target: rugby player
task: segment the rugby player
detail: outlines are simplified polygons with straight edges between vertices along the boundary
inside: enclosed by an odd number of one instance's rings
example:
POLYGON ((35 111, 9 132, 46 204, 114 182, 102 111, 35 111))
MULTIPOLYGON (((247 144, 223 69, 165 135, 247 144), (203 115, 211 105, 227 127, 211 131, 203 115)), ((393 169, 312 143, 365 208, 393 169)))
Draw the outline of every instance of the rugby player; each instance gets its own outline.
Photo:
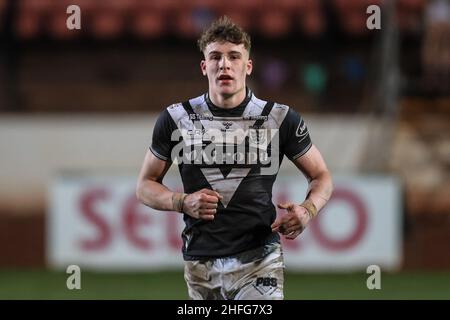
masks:
POLYGON ((153 132, 152 142, 146 155, 139 175, 136 193, 139 200, 146 205, 157 210, 176 211, 183 214, 185 225, 182 235, 185 266, 185 278, 190 299, 283 299, 284 269, 283 253, 279 233, 289 239, 295 239, 326 204, 332 193, 332 178, 319 151, 312 142, 305 122, 298 112, 285 105, 259 99, 246 85, 246 77, 252 73, 253 65, 250 56, 251 42, 248 34, 226 17, 214 21, 197 42, 204 57, 200 64, 202 74, 208 78, 208 91, 200 96, 167 107, 159 116, 153 132), (282 203, 277 206, 286 211, 278 218, 272 199, 272 187, 284 156, 294 163, 308 180, 309 188, 303 203, 282 203), (171 191, 163 183, 163 178, 173 162, 177 162, 184 189, 183 193, 171 191))

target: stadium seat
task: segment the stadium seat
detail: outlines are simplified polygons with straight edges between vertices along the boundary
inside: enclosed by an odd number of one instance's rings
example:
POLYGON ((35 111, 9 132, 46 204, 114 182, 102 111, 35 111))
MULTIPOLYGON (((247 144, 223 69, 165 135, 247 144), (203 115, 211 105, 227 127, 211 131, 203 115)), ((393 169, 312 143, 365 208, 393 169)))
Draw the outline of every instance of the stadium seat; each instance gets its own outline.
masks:
POLYGON ((267 7, 271 0, 248 0, 244 1, 240 0, 231 0, 223 2, 222 8, 225 10, 231 11, 233 10, 240 11, 251 14, 267 7))
MULTIPOLYGON (((299 0, 295 8, 297 8, 297 7, 301 10, 308 11, 312 9, 317 9, 321 7, 322 5, 322 1, 312 0, 299 0)), ((286 2, 293 1, 291 0, 281 0, 280 3, 286 2)))
POLYGON ((208 9, 212 10, 216 12, 221 9, 225 6, 227 1, 221 0, 212 1, 210 0, 189 0, 191 1, 187 1, 183 4, 187 5, 192 8, 201 8, 208 9))
POLYGON ((162 36, 165 32, 166 28, 164 22, 164 17, 162 13, 157 11, 147 10, 143 10, 145 11, 136 12, 132 19, 130 28, 133 34, 140 38, 156 38, 162 36))
POLYGON ((283 36, 287 34, 290 28, 290 20, 288 15, 284 12, 280 10, 269 10, 261 12, 260 23, 260 30, 263 35, 270 37, 279 37, 283 36))
POLYGON ((51 0, 20 0, 20 4, 19 6, 20 10, 24 10, 38 12, 40 13, 50 11, 53 6, 54 6, 54 2, 51 0))
POLYGON ((26 9, 28 10, 22 10, 19 12, 17 20, 15 22, 15 30, 19 38, 24 39, 30 39, 36 36, 40 31, 40 17, 39 13, 26 9))
POLYGON ((115 10, 119 10, 123 12, 127 12, 131 10, 134 10, 137 5, 137 0, 108 0, 107 2, 102 5, 106 8, 107 8, 115 10))
POLYGON ((284 10, 288 10, 292 12, 294 12, 301 9, 302 8, 304 8, 306 3, 304 1, 294 0, 272 0, 271 6, 280 8, 280 9, 284 10))
POLYGON ((92 25, 92 34, 96 37, 100 39, 111 39, 120 36, 124 30, 124 17, 122 12, 118 10, 98 10, 93 16, 91 21, 92 25))
POLYGON ((50 17, 46 20, 47 26, 47 32, 53 37, 61 40, 74 38, 80 36, 81 32, 80 30, 69 30, 67 27, 67 18, 68 16, 65 10, 53 10, 53 12, 47 17, 50 17))
POLYGON ((175 10, 180 6, 180 2, 176 0, 154 0, 150 1, 146 0, 136 0, 135 8, 136 7, 138 11, 140 9, 138 8, 156 9, 154 10, 165 11, 171 11, 175 10))
POLYGON ((192 12, 181 11, 177 13, 177 14, 174 21, 175 26, 174 24, 176 34, 184 38, 192 38, 197 36, 201 31, 196 28, 193 17, 192 16, 192 12))
MULTIPOLYGON (((0 0, 0 20, 1 22, 3 18, 4 19, 3 15, 6 8, 6 0, 0 0)), ((2 31, 3 23, 0 22, 0 32, 2 31)))
POLYGON ((47 32, 52 36, 58 39, 69 39, 80 36, 89 32, 90 31, 89 18, 92 13, 96 11, 100 4, 99 2, 90 0, 58 0, 56 3, 55 0, 47 10, 49 11, 45 14, 48 16, 47 25, 47 32), (80 8, 81 14, 81 30, 68 30, 66 24, 68 16, 67 9, 71 5, 76 5, 80 8))
POLYGON ((307 36, 314 37, 319 36, 325 31, 326 27, 326 22, 324 17, 322 11, 313 9, 306 12, 299 14, 300 19, 299 20, 299 24, 302 30, 307 36))
POLYGON ((400 7, 407 8, 410 10, 416 11, 420 11, 424 9, 426 2, 426 0, 398 0, 397 5, 400 7))
POLYGON ((384 2, 381 0, 370 1, 352 0, 334 0, 333 4, 337 14, 339 22, 343 30, 348 33, 355 36, 361 36, 368 33, 368 30, 366 26, 367 15, 366 11, 368 6, 372 4, 380 5, 384 2))
POLYGON ((398 25, 400 30, 407 33, 417 33, 421 31, 422 26, 422 22, 423 12, 425 8, 425 2, 422 0, 402 0, 397 2, 397 19, 398 25))
POLYGON ((219 12, 219 15, 224 15, 228 16, 231 20, 240 26, 245 30, 251 30, 252 26, 252 22, 251 15, 250 13, 246 13, 241 10, 235 10, 226 9, 223 11, 219 12))
POLYGON ((58 0, 57 2, 53 1, 51 6, 50 9, 62 8, 66 8, 71 5, 75 5, 79 6, 83 14, 87 12, 85 11, 89 11, 93 9, 101 6, 102 2, 89 0, 58 0))
POLYGON ((342 23, 345 31, 352 35, 356 36, 360 36, 368 33, 368 30, 366 26, 366 20, 367 18, 365 14, 361 14, 357 12, 348 15, 344 17, 344 20, 342 20, 342 23))

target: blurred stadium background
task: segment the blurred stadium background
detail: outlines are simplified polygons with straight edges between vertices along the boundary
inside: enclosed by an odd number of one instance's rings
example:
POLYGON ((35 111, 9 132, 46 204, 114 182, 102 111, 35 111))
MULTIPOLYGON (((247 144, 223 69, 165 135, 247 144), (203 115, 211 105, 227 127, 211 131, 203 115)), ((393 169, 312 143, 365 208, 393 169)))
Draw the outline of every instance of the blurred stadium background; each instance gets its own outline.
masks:
MULTIPOLYGON (((155 116, 168 105, 205 92, 208 84, 199 71, 200 54, 195 42, 204 27, 221 15, 226 14, 252 34, 252 54, 255 68, 248 84, 258 96, 287 104, 299 111, 307 121, 315 143, 320 147, 337 183, 335 198, 320 219, 299 241, 285 244, 287 250, 286 299, 450 299, 450 40, 450 6, 447 0, 214 0, 0 0, 0 299, 107 299, 187 299, 182 270, 179 237, 181 217, 174 214, 158 214, 135 203, 133 185, 151 137, 155 116), (71 263, 82 268, 82 290, 67 290, 65 269, 71 263), (368 290, 366 268, 370 263, 382 266, 382 290, 368 290), (81 8, 81 30, 68 30, 66 8, 74 3, 81 8), (369 30, 366 25, 368 5, 381 6, 381 30, 369 30)), ((285 161, 274 196, 301 200, 304 182, 288 180, 298 172, 285 161)), ((179 188, 174 167, 168 181, 179 188)))

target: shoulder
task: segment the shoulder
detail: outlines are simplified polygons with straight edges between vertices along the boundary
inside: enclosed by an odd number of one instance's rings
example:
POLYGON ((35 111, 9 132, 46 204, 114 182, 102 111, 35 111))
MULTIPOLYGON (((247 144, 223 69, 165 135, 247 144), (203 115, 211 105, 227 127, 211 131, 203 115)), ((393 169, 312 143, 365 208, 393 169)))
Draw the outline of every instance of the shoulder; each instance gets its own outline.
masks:
POLYGON ((275 110, 274 114, 278 116, 280 132, 283 134, 290 135, 299 130, 301 130, 301 133, 308 133, 305 122, 303 118, 299 112, 293 108, 287 105, 276 103, 275 104, 273 109, 275 110))
POLYGON ((297 130, 300 126, 300 128, 304 128, 301 130, 307 130, 305 122, 303 118, 299 112, 292 108, 288 107, 288 109, 285 118, 283 122, 283 129, 285 128, 288 130, 292 129, 295 127, 297 130))
POLYGON ((288 114, 290 107, 281 103, 260 99, 253 95, 251 101, 253 110, 258 114, 262 112, 268 103, 274 104, 273 105, 268 116, 268 120, 274 124, 277 128, 281 125, 288 114))
POLYGON ((184 109, 184 108, 181 102, 177 102, 179 103, 175 103, 165 108, 165 110, 161 113, 168 115, 169 115, 173 118, 183 113, 184 109))
POLYGON ((178 123, 182 117, 182 112, 184 109, 181 103, 176 103, 167 107, 160 112, 157 118, 157 120, 155 124, 155 129, 158 130, 167 130, 172 129, 172 130, 176 128, 178 123))
MULTIPOLYGON (((301 117, 300 113, 293 108, 288 105, 278 102, 272 101, 273 105, 270 115, 271 117, 276 118, 282 122, 285 118, 289 120, 292 119, 297 120, 301 117)), ((254 107, 258 108, 262 111, 267 103, 271 100, 265 100, 258 98, 253 94, 251 101, 254 107)))
MULTIPOLYGON (((169 106, 165 109, 174 121, 176 123, 178 123, 182 118, 187 117, 189 116, 184 106, 183 105, 184 102, 178 102, 169 106)), ((191 106, 195 111, 197 109, 205 102, 204 95, 200 95, 200 96, 186 100, 191 106)))
POLYGON ((288 106, 285 106, 287 109, 286 117, 287 121, 294 120, 294 121, 298 121, 303 118, 302 117, 300 113, 296 110, 288 106))

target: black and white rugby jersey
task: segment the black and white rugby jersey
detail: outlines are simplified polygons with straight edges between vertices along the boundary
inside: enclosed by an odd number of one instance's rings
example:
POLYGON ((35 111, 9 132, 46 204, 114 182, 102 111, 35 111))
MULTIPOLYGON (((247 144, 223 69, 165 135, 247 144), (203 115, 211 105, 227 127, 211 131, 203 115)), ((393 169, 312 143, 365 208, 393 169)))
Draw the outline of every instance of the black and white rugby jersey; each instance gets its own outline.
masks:
POLYGON ((308 131, 303 119, 297 112, 285 105, 265 101, 257 98, 248 88, 246 97, 240 105, 231 109, 219 108, 212 103, 207 93, 183 103, 174 104, 165 109, 160 115, 154 128, 152 142, 150 149, 154 155, 163 161, 177 161, 185 193, 192 193, 207 187, 218 192, 224 197, 219 203, 214 221, 197 220, 184 213, 185 228, 183 232, 183 256, 185 260, 228 256, 269 243, 279 241, 279 234, 271 232, 271 225, 276 217, 276 210, 272 202, 272 188, 284 155, 293 160, 301 156, 309 150, 312 144, 308 131))

